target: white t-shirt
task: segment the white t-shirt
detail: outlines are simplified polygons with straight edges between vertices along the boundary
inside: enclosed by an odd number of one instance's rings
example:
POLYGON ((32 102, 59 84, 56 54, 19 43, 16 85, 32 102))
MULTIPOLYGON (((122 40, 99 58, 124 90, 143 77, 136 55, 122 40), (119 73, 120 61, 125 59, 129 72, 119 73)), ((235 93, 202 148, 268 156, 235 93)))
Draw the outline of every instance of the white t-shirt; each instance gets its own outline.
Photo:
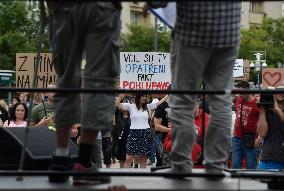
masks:
MULTIPOLYGON (((148 123, 148 111, 146 110, 143 111, 143 109, 137 110, 137 108, 135 104, 126 103, 122 103, 122 109, 125 110, 129 111, 131 122, 130 130, 131 129, 145 129, 150 128, 149 124, 148 123)), ((152 104, 147 104, 147 106, 148 110, 152 110, 156 109, 157 105, 157 103, 150 103, 152 104)))

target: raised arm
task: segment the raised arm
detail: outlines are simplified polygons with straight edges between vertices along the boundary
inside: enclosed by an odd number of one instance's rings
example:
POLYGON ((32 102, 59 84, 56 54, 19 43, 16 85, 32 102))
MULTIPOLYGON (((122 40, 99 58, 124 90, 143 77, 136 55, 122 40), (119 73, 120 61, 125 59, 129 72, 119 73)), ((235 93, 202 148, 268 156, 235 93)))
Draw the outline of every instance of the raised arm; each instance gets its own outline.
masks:
POLYGON ((261 108, 260 110, 259 117, 257 124, 257 133, 258 133, 260 137, 265 138, 267 136, 268 130, 268 126, 266 118, 266 113, 265 109, 261 108))
POLYGON ((169 96, 167 95, 163 97, 160 101, 156 103, 158 107, 161 103, 162 103, 168 100, 169 98, 169 96))
POLYGON ((124 104, 120 103, 123 98, 124 100, 124 96, 126 95, 122 94, 118 94, 120 95, 116 98, 116 107, 119 109, 123 109, 123 105, 124 104))

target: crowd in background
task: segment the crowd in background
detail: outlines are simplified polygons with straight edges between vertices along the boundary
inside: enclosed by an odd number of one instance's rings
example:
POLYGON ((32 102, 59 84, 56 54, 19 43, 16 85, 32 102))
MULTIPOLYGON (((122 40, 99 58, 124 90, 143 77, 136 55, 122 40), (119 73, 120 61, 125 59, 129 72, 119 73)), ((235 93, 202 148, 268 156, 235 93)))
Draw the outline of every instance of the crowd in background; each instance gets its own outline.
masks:
MULTIPOLYGON (((113 120, 113 124, 110 124, 109 129, 101 132, 98 136, 96 146, 94 150, 93 161, 99 168, 103 167, 102 162, 109 169, 118 159, 120 168, 146 168, 146 165, 166 166, 170 165, 169 154, 172 148, 171 137, 171 131, 172 125, 168 119, 169 105, 169 99, 168 95, 151 95, 133 94, 126 95, 122 94, 116 97, 116 111, 113 120)), ((280 94, 275 94, 275 103, 279 103, 268 107, 266 103, 261 103, 260 95, 244 94, 235 95, 232 108, 232 143, 229 158, 226 162, 226 167, 237 169, 245 168, 250 169, 280 169, 284 168, 284 152, 282 145, 284 142, 284 122, 281 113, 284 100, 284 96, 280 94)), ((32 106, 32 111, 30 127, 45 127, 55 131, 54 124, 53 97, 55 93, 36 93, 33 104, 29 104, 29 94, 24 92, 12 98, 11 103, 8 105, 4 100, 0 100, 0 127, 26 127, 28 108, 32 106)), ((197 96, 195 107, 195 114, 196 140, 192 154, 193 167, 198 168, 203 168, 203 131, 206 131, 210 118, 210 111, 207 99, 207 96, 197 96)), ((76 143, 80 143, 80 121, 74 127, 71 133, 71 139, 76 143)), ((241 81, 235 87, 239 89, 250 89, 250 84, 245 81, 241 81)), ((57 84, 50 84, 48 88, 55 88, 57 84)))

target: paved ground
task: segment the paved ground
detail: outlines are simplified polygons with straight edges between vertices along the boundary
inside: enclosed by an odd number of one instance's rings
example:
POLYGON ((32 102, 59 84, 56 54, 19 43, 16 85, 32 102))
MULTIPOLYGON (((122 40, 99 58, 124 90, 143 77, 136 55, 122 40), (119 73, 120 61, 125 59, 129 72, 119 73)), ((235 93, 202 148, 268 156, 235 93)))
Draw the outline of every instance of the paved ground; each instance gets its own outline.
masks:
MULTIPOLYGON (((117 159, 115 163, 112 163, 111 168, 112 169, 119 169, 120 167, 119 161, 117 159)), ((151 169, 149 168, 154 167, 157 165, 153 164, 151 165, 147 165, 146 169, 151 169)), ((105 164, 104 166, 103 164, 103 168, 106 168, 105 164)))
MULTIPOLYGON (((145 177, 117 176, 113 176, 111 183, 107 184, 94 185, 90 186, 72 186, 72 178, 70 178, 69 182, 62 184, 53 184, 49 183, 47 177, 24 177, 24 181, 16 181, 14 177, 9 177, 5 176, 0 178, 0 191, 76 191, 91 191, 95 190, 98 191, 106 191, 110 185, 125 185, 128 189, 128 191, 151 191, 149 190, 161 191, 218 191, 216 190, 223 191, 265 191, 269 190, 266 184, 257 181, 246 179, 233 179, 229 177, 224 178, 220 181, 210 181, 205 178, 197 178, 175 179, 171 179, 160 176, 145 177)), ((120 171, 140 173, 150 171, 147 169, 102 169, 106 172, 109 171, 116 172, 120 171)), ((197 172, 203 170, 193 170, 197 172)))

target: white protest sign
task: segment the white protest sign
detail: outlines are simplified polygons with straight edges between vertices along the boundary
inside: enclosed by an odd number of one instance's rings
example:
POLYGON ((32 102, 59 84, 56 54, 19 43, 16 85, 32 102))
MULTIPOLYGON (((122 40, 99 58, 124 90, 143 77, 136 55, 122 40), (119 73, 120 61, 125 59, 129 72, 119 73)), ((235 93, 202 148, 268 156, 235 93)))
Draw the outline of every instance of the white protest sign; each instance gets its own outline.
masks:
POLYGON ((243 70, 244 64, 243 59, 236 59, 235 61, 233 73, 233 77, 235 78, 239 77, 243 77, 244 73, 243 70))
POLYGON ((121 72, 120 77, 120 89, 135 89, 137 90, 142 89, 159 90, 163 90, 167 89, 171 82, 170 57, 170 53, 150 52, 121 52, 120 55, 121 72))

